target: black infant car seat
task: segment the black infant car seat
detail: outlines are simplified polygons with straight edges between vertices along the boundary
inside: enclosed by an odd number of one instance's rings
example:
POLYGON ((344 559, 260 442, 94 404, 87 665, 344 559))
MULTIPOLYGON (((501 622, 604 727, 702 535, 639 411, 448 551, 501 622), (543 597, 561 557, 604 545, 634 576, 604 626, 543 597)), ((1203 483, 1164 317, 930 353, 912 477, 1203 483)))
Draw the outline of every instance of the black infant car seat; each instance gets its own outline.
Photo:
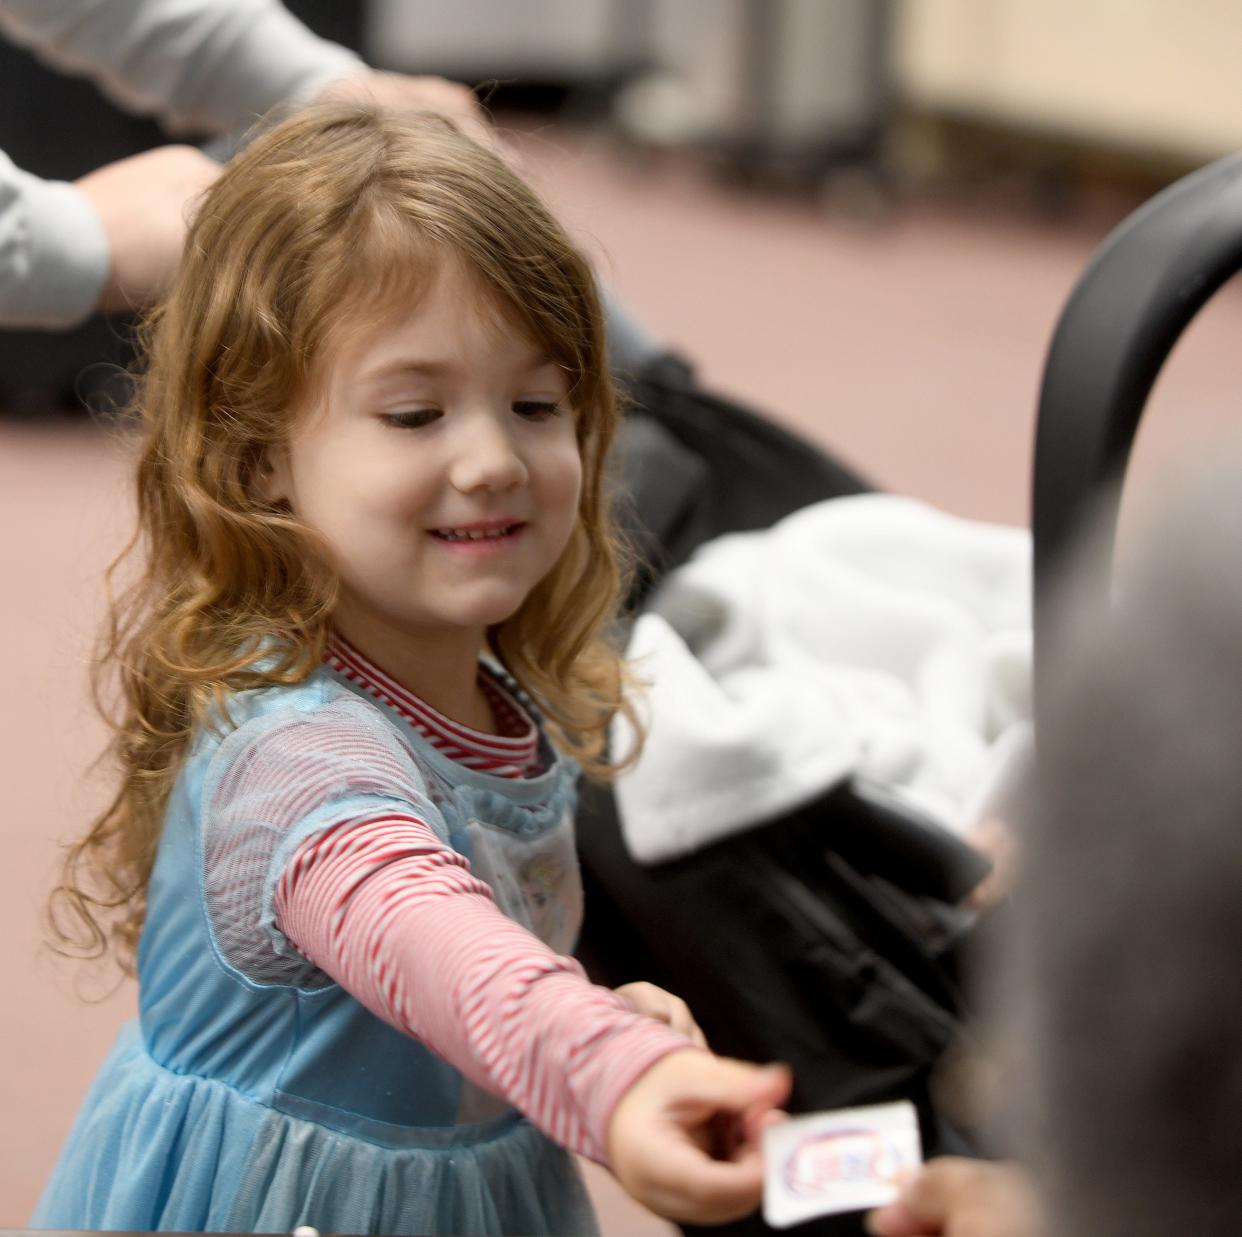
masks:
MULTIPOLYGON (((937 1113, 927 1093, 930 1071, 960 1030, 965 1009, 951 950, 954 923, 951 907, 987 870, 975 852, 937 825, 916 820, 873 786, 840 786, 797 812, 709 846, 683 859, 650 867, 635 864, 624 845, 612 792, 584 785, 577 827, 588 909, 579 955, 594 979, 611 985, 647 978, 686 999, 716 1052, 754 1060, 781 1060, 793 1065, 796 1082, 790 1109, 797 1112, 909 1097, 918 1104, 929 1151, 965 1150, 965 1146, 937 1113)), ((645 562, 630 599, 639 610, 663 576, 712 536, 767 527, 810 502, 865 492, 871 488, 860 476, 767 419, 700 388, 687 364, 669 355, 651 364, 628 385, 631 403, 618 452, 623 523, 645 562)), ((862 1233, 857 1216, 804 1225, 801 1232, 838 1235, 862 1233)), ((713 1231, 739 1234, 769 1231, 758 1216, 713 1231)))

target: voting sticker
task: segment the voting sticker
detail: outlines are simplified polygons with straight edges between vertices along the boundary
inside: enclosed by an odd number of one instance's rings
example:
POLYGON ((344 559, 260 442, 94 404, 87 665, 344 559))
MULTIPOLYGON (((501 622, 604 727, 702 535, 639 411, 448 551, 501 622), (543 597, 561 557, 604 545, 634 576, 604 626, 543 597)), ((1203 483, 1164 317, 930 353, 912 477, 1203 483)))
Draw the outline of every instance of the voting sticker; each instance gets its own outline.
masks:
POLYGON ((765 1169, 764 1218, 772 1227, 785 1227, 822 1215, 872 1208, 895 1201, 901 1182, 916 1171, 922 1160, 916 1112, 912 1104, 904 1102, 830 1111, 791 1118, 765 1131, 763 1147, 765 1169))

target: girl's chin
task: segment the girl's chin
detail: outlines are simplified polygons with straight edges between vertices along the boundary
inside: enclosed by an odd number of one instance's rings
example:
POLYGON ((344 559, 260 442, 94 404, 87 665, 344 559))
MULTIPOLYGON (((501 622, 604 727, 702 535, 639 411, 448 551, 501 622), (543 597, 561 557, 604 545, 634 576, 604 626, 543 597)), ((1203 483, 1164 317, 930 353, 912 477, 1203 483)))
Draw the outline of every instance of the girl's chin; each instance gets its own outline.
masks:
POLYGON ((338 615, 337 629, 348 637, 350 629, 371 631, 388 639, 416 640, 443 644, 447 647, 459 643, 469 644, 483 641, 488 631, 511 618, 517 611, 518 605, 477 606, 437 615, 392 613, 363 617, 356 612, 351 616, 343 618, 338 615))

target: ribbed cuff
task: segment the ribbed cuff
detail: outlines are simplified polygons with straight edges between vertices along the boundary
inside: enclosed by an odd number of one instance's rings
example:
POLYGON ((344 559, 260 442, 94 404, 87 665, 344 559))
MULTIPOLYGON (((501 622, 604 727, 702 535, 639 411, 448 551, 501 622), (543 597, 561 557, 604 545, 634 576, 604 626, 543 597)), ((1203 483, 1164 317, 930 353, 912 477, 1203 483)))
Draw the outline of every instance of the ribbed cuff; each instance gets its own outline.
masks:
POLYGON ((0 204, 0 321, 7 326, 68 329, 82 322, 97 306, 110 267, 110 250, 102 222, 90 202, 71 183, 44 180, 12 167, 10 174, 18 194, 6 209, 0 204))
POLYGON ((588 1135, 592 1143, 580 1149, 582 1154, 608 1168, 608 1132, 616 1106, 638 1079, 661 1059, 675 1051, 691 1050, 706 1051, 679 1033, 658 1022, 644 1018, 641 1022, 615 1037, 607 1046, 610 1064, 604 1071, 591 1102, 588 1135))

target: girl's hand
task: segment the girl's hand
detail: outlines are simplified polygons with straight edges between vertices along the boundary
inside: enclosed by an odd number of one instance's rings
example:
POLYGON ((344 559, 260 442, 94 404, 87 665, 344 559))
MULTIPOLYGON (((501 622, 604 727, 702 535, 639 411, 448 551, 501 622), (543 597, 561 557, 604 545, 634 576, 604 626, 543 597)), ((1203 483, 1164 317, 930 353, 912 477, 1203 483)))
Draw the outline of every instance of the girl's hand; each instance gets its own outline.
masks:
POLYGON ((867 1220, 867 1231, 877 1237, 1037 1237, 1043 1230, 1033 1189, 1021 1170, 1013 1165, 947 1157, 930 1161, 905 1188, 897 1202, 871 1213, 867 1220))
POLYGON ((699 1049, 688 1049, 668 1054, 640 1076, 618 1103, 609 1125, 608 1148, 614 1176, 637 1201, 670 1220, 704 1224, 719 1223, 748 1215, 762 1199, 763 1171, 760 1140, 763 1129, 783 1117, 778 1108, 789 1096, 792 1078, 786 1066, 761 1066, 717 1057, 699 1049))
POLYGON ((633 982, 618 987, 614 991, 626 1000, 640 1013, 659 1020, 682 1034, 701 1047, 707 1047, 705 1036, 684 1001, 656 985, 645 982, 633 982))

